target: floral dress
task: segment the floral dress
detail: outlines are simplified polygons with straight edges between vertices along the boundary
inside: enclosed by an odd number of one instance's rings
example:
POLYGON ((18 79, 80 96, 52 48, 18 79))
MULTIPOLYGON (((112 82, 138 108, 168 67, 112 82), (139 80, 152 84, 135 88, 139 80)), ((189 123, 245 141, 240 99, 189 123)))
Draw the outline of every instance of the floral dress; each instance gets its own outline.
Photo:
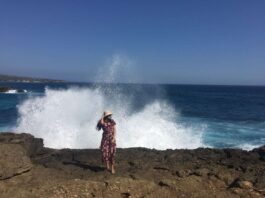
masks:
POLYGON ((114 164, 115 160, 116 148, 116 143, 114 135, 114 127, 116 124, 114 120, 110 120, 109 122, 105 122, 101 125, 103 130, 102 138, 100 147, 102 154, 102 161, 112 163, 110 164, 114 164))

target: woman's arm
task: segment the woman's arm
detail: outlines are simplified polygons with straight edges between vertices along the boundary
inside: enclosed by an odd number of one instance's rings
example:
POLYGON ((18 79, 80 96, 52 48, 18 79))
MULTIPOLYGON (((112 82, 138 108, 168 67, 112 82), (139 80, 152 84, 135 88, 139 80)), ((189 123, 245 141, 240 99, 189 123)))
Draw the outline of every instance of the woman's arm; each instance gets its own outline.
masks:
POLYGON ((112 142, 114 142, 112 143, 116 142, 116 125, 113 126, 114 130, 112 142))
POLYGON ((101 122, 99 123, 103 125, 104 124, 104 120, 102 116, 99 122, 101 122))
POLYGON ((101 130, 103 123, 104 125, 104 120, 103 115, 98 122, 96 127, 98 131, 101 130))

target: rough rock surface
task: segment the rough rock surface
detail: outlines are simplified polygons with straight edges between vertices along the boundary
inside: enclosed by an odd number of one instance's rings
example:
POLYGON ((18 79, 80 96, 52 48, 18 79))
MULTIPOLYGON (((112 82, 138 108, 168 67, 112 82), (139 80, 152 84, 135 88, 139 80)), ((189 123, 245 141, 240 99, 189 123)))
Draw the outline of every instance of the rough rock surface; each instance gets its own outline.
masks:
POLYGON ((27 198, 34 197, 104 197, 144 198, 181 197, 185 198, 196 197, 210 198, 215 197, 225 198, 234 197, 265 197, 265 146, 249 152, 235 149, 206 149, 184 150, 171 150, 161 151, 142 148, 117 149, 117 174, 113 175, 106 171, 101 163, 100 152, 98 149, 85 149, 81 150, 65 149, 60 150, 45 148, 41 139, 38 139, 28 134, 0 133, 0 198, 11 197, 27 198))
POLYGON ((12 88, 6 87, 0 87, 0 93, 3 92, 3 93, 8 91, 12 88))

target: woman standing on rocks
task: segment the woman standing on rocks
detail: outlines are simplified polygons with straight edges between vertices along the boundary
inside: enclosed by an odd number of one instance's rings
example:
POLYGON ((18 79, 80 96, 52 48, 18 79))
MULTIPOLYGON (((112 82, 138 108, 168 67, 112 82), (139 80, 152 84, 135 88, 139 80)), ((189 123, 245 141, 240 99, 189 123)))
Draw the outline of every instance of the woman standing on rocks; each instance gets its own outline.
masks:
POLYGON ((116 124, 114 120, 112 118, 112 113, 109 111, 105 111, 103 114, 102 118, 99 121, 97 125, 97 128, 98 130, 103 129, 103 131, 101 143, 100 147, 102 154, 102 161, 106 163, 106 166, 109 171, 110 169, 110 164, 111 166, 111 173, 114 174, 115 174, 115 164, 116 144, 116 124))

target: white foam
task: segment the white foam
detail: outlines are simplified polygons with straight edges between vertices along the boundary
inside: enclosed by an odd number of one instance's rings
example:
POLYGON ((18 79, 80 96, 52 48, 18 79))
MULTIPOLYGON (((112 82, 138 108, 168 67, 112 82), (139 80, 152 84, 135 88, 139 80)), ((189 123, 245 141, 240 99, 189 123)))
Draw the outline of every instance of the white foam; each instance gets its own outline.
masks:
POLYGON ((18 93, 17 90, 13 89, 10 89, 12 90, 8 90, 8 91, 4 93, 10 94, 14 94, 18 93))
POLYGON ((250 151, 256 148, 263 146, 265 144, 258 144, 260 145, 255 144, 254 146, 254 144, 244 143, 245 144, 241 144, 236 147, 237 148, 239 148, 243 150, 250 151))
POLYGON ((30 98, 18 107, 20 116, 16 130, 18 132, 27 132, 44 139, 45 146, 55 148, 98 148, 100 141, 102 132, 96 131, 95 126, 103 111, 107 109, 113 111, 113 117, 117 123, 117 141, 118 147, 143 147, 160 149, 191 148, 191 149, 204 146, 202 142, 202 134, 204 129, 199 127, 186 127, 176 122, 179 116, 171 105, 163 101, 156 101, 146 105, 144 108, 137 112, 129 112, 130 101, 120 95, 118 98, 105 95, 100 89, 95 89, 87 88, 83 89, 77 88, 70 88, 63 90, 58 90, 46 89, 44 96, 30 98))
POLYGON ((11 89, 3 93, 8 94, 13 94, 24 93, 28 93, 28 91, 26 90, 24 90, 20 92, 18 90, 14 89, 11 89))

